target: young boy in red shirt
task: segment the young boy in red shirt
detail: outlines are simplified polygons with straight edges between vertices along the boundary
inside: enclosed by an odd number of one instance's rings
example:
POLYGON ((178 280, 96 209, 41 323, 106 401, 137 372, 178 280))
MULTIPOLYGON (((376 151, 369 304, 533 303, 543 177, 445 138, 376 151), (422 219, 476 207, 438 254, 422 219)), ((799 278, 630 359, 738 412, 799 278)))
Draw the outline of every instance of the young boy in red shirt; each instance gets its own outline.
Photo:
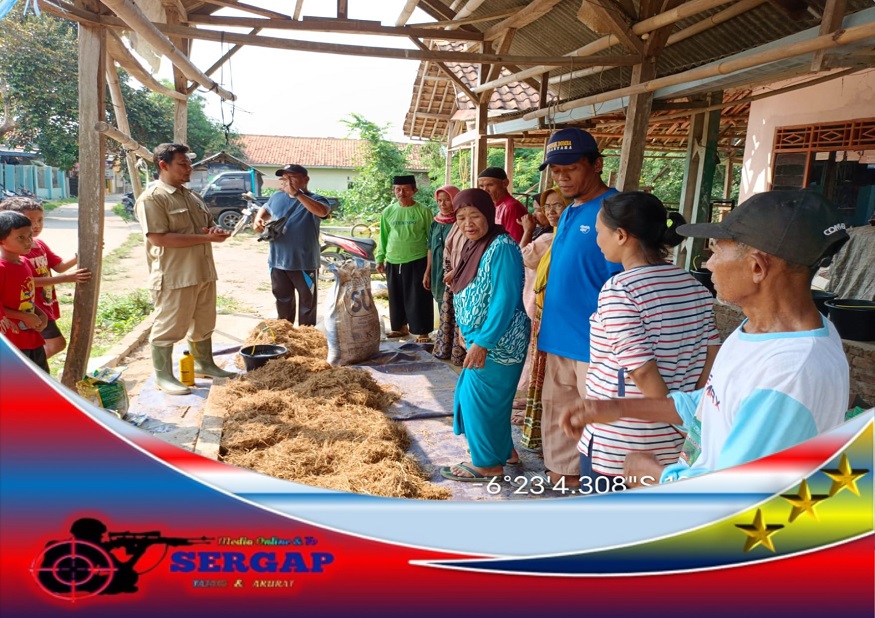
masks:
POLYGON ((61 314, 54 286, 58 283, 75 283, 88 281, 92 276, 88 269, 80 268, 68 274, 53 277, 52 272, 64 273, 77 264, 77 256, 64 260, 58 256, 42 241, 37 238, 43 229, 44 221, 44 212, 42 206, 35 200, 26 197, 14 196, 0 202, 0 211, 13 211, 21 213, 30 220, 34 240, 32 250, 25 256, 35 271, 34 283, 36 288, 35 305, 47 315, 48 322, 42 334, 45 341, 46 357, 50 358, 66 348, 66 341, 56 323, 61 314))
POLYGON ((46 314, 35 305, 34 271, 27 259, 23 257, 33 248, 33 238, 30 220, 21 213, 5 211, 0 213, 0 303, 6 316, 18 330, 8 329, 5 335, 23 354, 48 373, 49 369, 41 331, 45 328, 47 321, 46 314))

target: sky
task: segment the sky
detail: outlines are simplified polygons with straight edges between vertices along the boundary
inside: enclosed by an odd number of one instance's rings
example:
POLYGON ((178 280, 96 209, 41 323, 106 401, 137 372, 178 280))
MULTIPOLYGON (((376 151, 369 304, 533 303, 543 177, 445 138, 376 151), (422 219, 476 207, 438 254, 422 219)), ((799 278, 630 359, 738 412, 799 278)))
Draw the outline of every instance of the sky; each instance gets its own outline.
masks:
MULTIPOLYGON (((215 80, 238 96, 236 103, 222 102, 214 93, 201 92, 207 103, 207 115, 227 123, 233 118, 232 128, 242 134, 256 134, 313 137, 348 137, 350 132, 341 120, 354 112, 381 126, 389 125, 386 136, 395 141, 408 141, 401 131, 409 107, 419 61, 358 57, 244 46, 230 61, 212 75, 215 80)), ((262 35, 345 44, 416 49, 411 41, 402 37, 348 35, 262 30, 262 35)), ((349 0, 349 18, 376 21, 393 26, 405 4, 404 0, 349 0)), ((205 71, 231 46, 207 41, 194 41, 191 54, 194 64, 205 71)), ((302 15, 332 17, 336 15, 336 0, 304 0, 302 15)), ((281 5, 274 0, 249 0, 248 4, 287 12, 294 11, 294 1, 288 0, 281 5)), ((434 21, 417 8, 407 23, 434 21)), ((172 80, 170 64, 165 58, 157 77, 172 80)), ((224 8, 218 15, 241 14, 224 8)))

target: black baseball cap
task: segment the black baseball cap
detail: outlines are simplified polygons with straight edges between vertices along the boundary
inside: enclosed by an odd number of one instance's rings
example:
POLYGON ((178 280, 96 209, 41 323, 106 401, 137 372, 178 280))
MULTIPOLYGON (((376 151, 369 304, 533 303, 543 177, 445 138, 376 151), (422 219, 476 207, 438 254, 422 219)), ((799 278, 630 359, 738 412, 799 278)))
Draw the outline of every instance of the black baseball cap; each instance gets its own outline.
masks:
POLYGON ((845 225, 835 206, 828 200, 815 192, 803 190, 789 191, 768 191, 753 196, 735 208, 719 223, 701 223, 680 225, 676 231, 682 236, 700 238, 731 239, 748 245, 791 263, 813 267, 823 258, 834 254, 849 238, 845 225))
POLYGON ((306 168, 300 165, 296 164, 289 164, 276 171, 275 176, 281 177, 285 173, 298 174, 304 176, 308 176, 308 172, 306 168))
POLYGON ((590 133, 581 129, 572 127, 560 130, 553 134, 547 143, 545 159, 538 169, 542 171, 551 164, 562 165, 572 165, 586 155, 599 154, 598 145, 590 133))

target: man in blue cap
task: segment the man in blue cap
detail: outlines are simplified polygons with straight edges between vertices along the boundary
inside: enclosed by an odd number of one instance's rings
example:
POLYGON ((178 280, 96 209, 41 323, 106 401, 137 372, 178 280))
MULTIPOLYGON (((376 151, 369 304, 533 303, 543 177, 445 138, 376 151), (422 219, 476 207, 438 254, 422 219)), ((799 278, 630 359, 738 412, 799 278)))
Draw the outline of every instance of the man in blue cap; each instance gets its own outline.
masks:
POLYGON ((593 136, 581 129, 569 128, 556 132, 548 141, 545 159, 539 169, 550 168, 551 177, 561 193, 571 204, 562 214, 552 245, 550 271, 544 302, 538 348, 547 354, 542 399, 543 408, 542 437, 544 459, 550 484, 563 483, 565 487, 577 487, 580 482, 580 455, 577 449, 577 439, 565 435, 560 424, 562 414, 585 397, 585 385, 590 356, 590 333, 589 318, 596 310, 599 291, 610 276, 622 270, 622 265, 606 261, 596 242, 596 218, 603 200, 617 191, 608 187, 601 179, 603 160, 593 136))

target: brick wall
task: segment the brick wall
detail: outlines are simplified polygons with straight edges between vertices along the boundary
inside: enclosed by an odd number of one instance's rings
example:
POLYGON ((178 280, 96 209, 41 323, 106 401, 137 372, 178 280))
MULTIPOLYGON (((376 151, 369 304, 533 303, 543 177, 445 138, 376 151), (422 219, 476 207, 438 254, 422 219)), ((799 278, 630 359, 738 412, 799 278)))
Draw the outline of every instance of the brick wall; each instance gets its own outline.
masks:
MULTIPOLYGON (((843 340, 843 347, 847 357, 850 368, 850 384, 851 400, 864 407, 872 407, 875 403, 875 343, 860 342, 843 340)), ((715 322, 723 340, 740 324, 744 317, 742 313, 737 307, 725 305, 715 301, 715 322)))

